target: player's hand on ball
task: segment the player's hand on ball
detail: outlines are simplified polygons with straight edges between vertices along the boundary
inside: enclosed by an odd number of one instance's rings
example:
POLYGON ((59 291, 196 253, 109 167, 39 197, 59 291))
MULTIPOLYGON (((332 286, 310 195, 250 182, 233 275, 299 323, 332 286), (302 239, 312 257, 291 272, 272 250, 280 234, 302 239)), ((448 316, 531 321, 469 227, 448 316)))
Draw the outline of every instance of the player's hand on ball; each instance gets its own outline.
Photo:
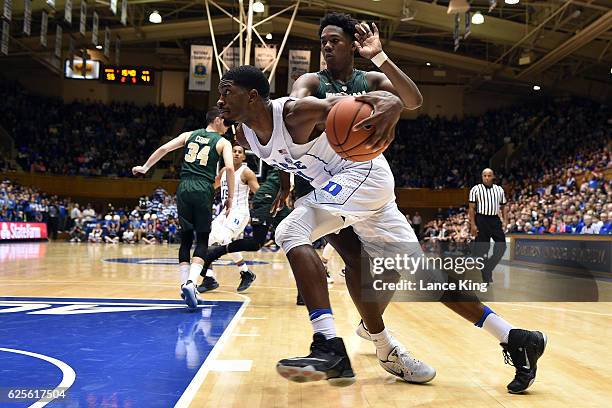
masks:
POLYGON ((395 126, 400 117, 403 107, 401 100, 396 96, 390 93, 385 93, 385 96, 371 93, 355 97, 355 100, 365 102, 373 106, 374 110, 371 116, 354 125, 355 130, 362 128, 374 127, 375 131, 368 139, 364 145, 374 151, 382 149, 386 149, 393 140, 395 136, 395 126))
POLYGON ((360 23, 355 26, 356 30, 355 37, 356 38, 355 45, 360 55, 365 58, 370 59, 372 58, 382 51, 382 44, 379 37, 379 31, 376 25, 372 22, 372 28, 366 23, 360 23))
POLYGON ((136 166, 132 168, 132 171, 133 175, 142 174, 146 174, 147 170, 144 166, 136 166))

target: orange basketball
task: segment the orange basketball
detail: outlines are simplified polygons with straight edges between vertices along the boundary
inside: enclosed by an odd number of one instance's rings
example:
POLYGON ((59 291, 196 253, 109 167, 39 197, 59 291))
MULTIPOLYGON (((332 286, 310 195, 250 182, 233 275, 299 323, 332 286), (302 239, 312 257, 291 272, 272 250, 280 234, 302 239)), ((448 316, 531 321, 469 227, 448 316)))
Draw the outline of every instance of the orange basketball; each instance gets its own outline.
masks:
POLYGON ((353 98, 345 98, 333 106, 327 117, 326 124, 326 132, 329 143, 339 156, 345 159, 357 162, 367 161, 371 160, 381 154, 384 149, 373 151, 369 148, 365 147, 364 142, 374 133, 375 127, 364 128, 357 130, 353 130, 353 126, 371 115, 373 110, 372 106, 361 101, 357 101, 353 98))

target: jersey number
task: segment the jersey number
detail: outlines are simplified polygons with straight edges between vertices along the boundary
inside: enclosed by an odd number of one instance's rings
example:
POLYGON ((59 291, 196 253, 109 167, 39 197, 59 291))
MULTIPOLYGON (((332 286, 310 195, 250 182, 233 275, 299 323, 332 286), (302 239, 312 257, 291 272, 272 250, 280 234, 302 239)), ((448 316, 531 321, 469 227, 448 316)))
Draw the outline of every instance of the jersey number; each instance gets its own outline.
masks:
POLYGON ((187 146, 189 150, 185 155, 185 162, 192 163, 199 159, 199 164, 202 166, 206 166, 209 158, 210 146, 204 146, 200 151, 200 145, 194 142, 190 142, 187 146))

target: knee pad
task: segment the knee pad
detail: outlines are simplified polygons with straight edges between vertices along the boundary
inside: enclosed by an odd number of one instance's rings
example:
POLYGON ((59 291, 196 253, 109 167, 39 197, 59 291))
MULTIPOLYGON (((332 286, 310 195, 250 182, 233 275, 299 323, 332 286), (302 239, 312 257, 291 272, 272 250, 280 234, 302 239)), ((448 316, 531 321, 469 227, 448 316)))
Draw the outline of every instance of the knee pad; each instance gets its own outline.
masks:
POLYGON ((181 233, 181 241, 179 249, 179 263, 187 262, 188 264, 190 261, 190 250, 193 243, 193 238, 194 230, 183 230, 181 233))
POLYGON ((209 233, 207 232, 197 232, 196 235, 196 239, 197 237, 196 245, 193 254, 194 257, 198 257, 202 259, 205 259, 206 251, 207 253, 208 243, 208 237, 209 233))
POLYGON ((302 207, 294 210, 291 214, 280 223, 276 229, 275 234, 275 240, 278 245, 283 248, 284 252, 287 253, 294 248, 301 245, 311 245, 311 239, 310 239, 312 228, 308 222, 301 217, 302 207))

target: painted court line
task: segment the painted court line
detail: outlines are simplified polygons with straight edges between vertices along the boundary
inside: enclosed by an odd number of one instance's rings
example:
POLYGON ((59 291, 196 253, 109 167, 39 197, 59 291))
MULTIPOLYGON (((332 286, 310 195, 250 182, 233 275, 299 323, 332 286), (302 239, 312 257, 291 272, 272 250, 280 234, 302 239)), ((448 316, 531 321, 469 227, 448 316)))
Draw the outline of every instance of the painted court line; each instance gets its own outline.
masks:
POLYGON ((198 371, 180 398, 175 405, 175 408, 188 408, 207 376, 209 371, 211 370, 211 366, 216 359, 221 350, 225 345, 250 302, 250 298, 244 296, 240 296, 245 300, 232 319, 198 371))
POLYGON ((514 306, 518 307, 531 308, 547 310, 578 313, 581 314, 585 314, 601 316, 605 316, 612 317, 612 314, 606 313, 602 313, 572 309, 568 308, 558 307, 543 306, 529 305, 514 303, 505 303, 505 304, 514 306))

